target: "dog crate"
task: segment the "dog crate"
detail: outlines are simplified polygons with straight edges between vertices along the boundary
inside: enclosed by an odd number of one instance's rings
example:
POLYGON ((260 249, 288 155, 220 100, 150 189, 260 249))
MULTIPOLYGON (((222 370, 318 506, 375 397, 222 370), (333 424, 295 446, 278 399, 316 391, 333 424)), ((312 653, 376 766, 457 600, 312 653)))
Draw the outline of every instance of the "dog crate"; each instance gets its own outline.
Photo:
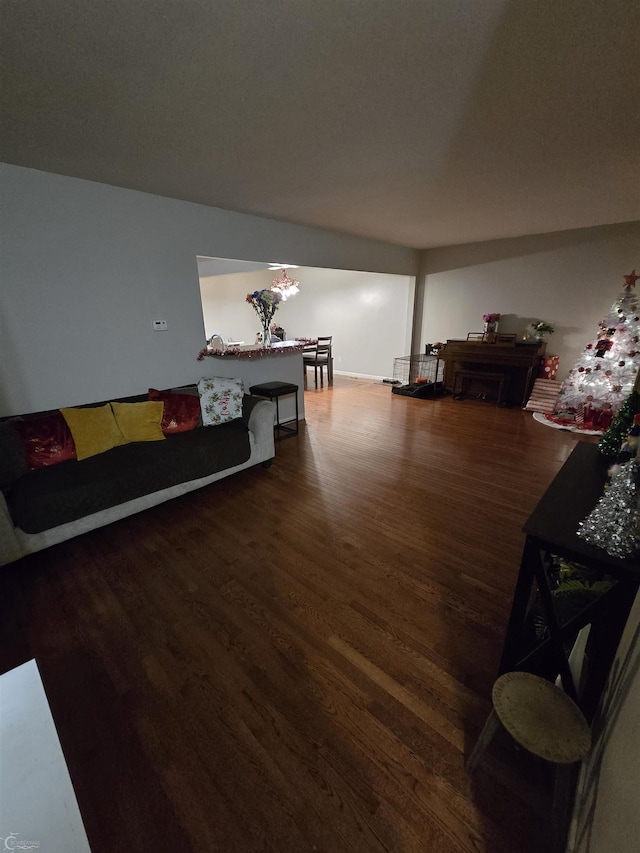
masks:
POLYGON ((443 367, 437 355, 429 355, 420 354, 395 358, 393 374, 394 385, 392 389, 393 393, 409 396, 422 397, 434 396, 443 393, 443 367))

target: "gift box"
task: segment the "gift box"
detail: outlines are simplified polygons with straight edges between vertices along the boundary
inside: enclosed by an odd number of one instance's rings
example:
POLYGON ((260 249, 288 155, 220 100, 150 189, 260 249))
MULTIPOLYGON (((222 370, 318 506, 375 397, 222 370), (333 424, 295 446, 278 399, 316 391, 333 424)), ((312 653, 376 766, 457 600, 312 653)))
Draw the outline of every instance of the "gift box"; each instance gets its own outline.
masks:
POLYGON ((542 356, 539 371, 538 378, 555 379, 556 377, 559 365, 559 356, 542 356))

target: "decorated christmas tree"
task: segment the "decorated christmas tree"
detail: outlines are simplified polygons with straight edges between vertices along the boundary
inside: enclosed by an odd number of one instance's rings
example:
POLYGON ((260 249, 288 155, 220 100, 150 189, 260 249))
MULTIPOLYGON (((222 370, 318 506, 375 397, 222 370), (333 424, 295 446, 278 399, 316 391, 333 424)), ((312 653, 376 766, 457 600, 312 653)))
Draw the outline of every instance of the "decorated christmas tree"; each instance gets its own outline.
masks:
POLYGON ((620 408, 611 425, 604 433, 598 445, 599 451, 604 455, 613 458, 617 457, 620 451, 624 441, 640 413, 640 395, 634 392, 625 401, 620 408))
POLYGON ((635 284, 638 279, 634 269, 631 274, 624 276, 625 286, 614 302, 609 312, 600 323, 595 339, 587 344, 582 354, 562 384, 554 410, 547 418, 558 423, 569 425, 573 423, 579 429, 606 430, 632 391, 640 366, 640 300, 635 292, 635 284))

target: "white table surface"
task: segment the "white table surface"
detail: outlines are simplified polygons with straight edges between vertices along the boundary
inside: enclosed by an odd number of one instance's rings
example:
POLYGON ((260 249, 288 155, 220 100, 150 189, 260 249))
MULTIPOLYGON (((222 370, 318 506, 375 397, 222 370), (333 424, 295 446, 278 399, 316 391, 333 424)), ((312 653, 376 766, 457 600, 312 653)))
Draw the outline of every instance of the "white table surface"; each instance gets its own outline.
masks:
POLYGON ((70 778, 36 662, 32 660, 0 676, 0 850, 37 850, 41 853, 91 853, 70 778))

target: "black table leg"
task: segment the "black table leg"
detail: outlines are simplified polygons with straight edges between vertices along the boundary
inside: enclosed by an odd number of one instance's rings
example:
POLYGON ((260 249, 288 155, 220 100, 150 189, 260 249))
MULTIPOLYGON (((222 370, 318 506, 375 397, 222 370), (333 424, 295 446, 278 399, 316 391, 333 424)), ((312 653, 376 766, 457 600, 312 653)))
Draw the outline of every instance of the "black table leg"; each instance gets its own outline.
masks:
POLYGON ((534 580, 536 563, 539 559, 538 550, 535 544, 527 537, 523 551, 520 568, 516 582, 511 611, 507 628, 499 670, 499 675, 509 671, 522 656, 522 629, 525 621, 534 580))

